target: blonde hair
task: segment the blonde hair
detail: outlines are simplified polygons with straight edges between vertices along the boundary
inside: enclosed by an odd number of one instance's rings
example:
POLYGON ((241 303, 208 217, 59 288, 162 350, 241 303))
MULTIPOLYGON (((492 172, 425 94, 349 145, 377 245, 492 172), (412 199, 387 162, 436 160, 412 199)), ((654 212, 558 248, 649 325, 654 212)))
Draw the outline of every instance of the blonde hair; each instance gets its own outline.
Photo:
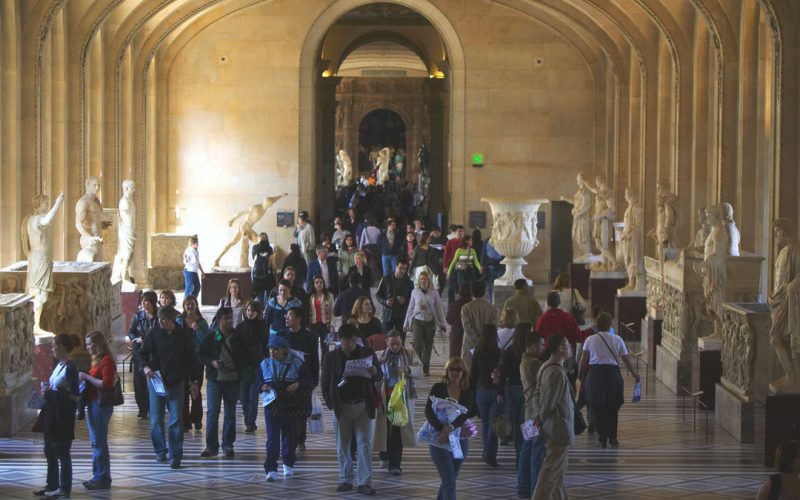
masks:
POLYGON ((353 257, 355 262, 355 258, 357 257, 361 257, 362 261, 363 264, 366 265, 368 264, 366 256, 364 252, 362 251, 357 251, 353 257))
POLYGON ((423 275, 428 278, 428 288, 426 289, 430 290, 432 284, 430 275, 431 274, 426 271, 421 271, 417 277, 415 285, 417 288, 421 288, 420 284, 420 280, 423 275))
POLYGON ((456 367, 460 368, 462 374, 459 386, 462 391, 468 390, 470 386, 469 373, 465 361, 459 357, 451 357, 447 362, 444 368, 444 374, 441 381, 445 385, 449 384, 449 371, 451 367, 456 367))

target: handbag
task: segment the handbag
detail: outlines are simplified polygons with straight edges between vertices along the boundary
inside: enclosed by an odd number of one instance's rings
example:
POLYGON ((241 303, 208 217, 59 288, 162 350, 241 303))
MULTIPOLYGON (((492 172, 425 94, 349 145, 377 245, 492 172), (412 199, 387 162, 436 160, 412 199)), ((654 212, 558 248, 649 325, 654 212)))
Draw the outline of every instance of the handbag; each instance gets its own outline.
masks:
POLYGON ((103 389, 98 390, 99 396, 99 405, 102 407, 110 407, 124 405, 124 398, 119 376, 116 374, 116 380, 112 389, 108 391, 102 390, 103 389))
POLYGON ((580 302, 576 300, 575 289, 571 287, 571 313, 579 326, 585 325, 585 318, 584 320, 585 309, 580 302))
POLYGON ((45 401, 43 396, 38 390, 34 389, 29 400, 27 404, 27 409, 35 409, 40 410, 43 408, 45 401))
POLYGON ((511 424, 508 418, 505 414, 499 414, 491 423, 491 427, 497 436, 502 439, 511 436, 511 424))
POLYGON ((574 404, 574 433, 576 436, 582 434, 586 430, 587 426, 586 422, 580 409, 574 404))

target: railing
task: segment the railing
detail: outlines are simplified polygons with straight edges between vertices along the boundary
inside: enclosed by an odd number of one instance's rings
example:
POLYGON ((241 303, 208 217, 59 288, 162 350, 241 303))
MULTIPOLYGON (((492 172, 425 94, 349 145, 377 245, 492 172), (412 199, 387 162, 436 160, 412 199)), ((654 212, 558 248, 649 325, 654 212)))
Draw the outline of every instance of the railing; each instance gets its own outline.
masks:
POLYGON ((693 401, 693 430, 696 431, 697 420, 696 417, 698 404, 704 411, 705 415, 705 441, 708 442, 709 436, 709 408, 700 398, 704 393, 704 391, 699 391, 693 392, 685 387, 681 386, 682 408, 682 421, 686 422, 686 398, 691 397, 693 401))

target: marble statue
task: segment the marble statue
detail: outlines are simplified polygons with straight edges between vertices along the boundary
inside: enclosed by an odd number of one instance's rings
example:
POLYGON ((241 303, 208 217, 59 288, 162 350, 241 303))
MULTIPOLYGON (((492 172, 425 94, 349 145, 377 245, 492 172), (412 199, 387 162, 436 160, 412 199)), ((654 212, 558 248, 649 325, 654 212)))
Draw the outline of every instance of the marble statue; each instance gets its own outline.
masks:
POLYGON ((85 193, 78 201, 76 205, 76 227, 80 235, 80 242, 81 248, 76 260, 80 262, 94 262, 103 260, 103 244, 102 231, 109 227, 111 223, 101 221, 103 208, 97 196, 100 189, 100 182, 96 177, 90 176, 85 183, 85 193))
POLYGON ((353 170, 352 161, 347 151, 340 149, 337 156, 337 165, 339 168, 337 179, 337 187, 348 186, 352 181, 353 170))
POLYGON ((382 185, 389 180, 389 169, 391 156, 391 152, 390 148, 386 147, 379 151, 378 155, 377 164, 378 168, 377 183, 378 185, 382 185))
POLYGON ((262 203, 253 205, 247 209, 238 211, 228 222, 228 226, 232 227, 235 221, 244 215, 244 219, 239 224, 235 235, 215 259, 214 266, 219 267, 221 258, 234 246, 238 243, 241 243, 239 267, 245 269, 249 268, 249 262, 248 258, 249 254, 250 242, 255 243, 259 241, 258 235, 252 228, 264 215, 269 208, 281 198, 288 195, 288 192, 283 194, 266 198, 262 203))
POLYGON ((576 178, 578 187, 578 190, 572 198, 562 196, 561 200, 573 204, 572 213, 573 219, 572 228, 573 260, 587 257, 591 255, 590 230, 590 193, 585 182, 584 173, 579 173, 576 178))
POLYGON ((708 221, 707 207, 703 207, 697 210, 697 217, 696 221, 699 228, 696 233, 692 246, 697 249, 701 249, 704 247, 705 241, 710 232, 710 228, 708 221))
POLYGON ((429 175, 429 164, 430 154, 426 143, 423 143, 420 147, 417 153, 417 161, 418 167, 423 174, 429 175))
POLYGON ((657 213, 657 226, 647 234, 656 241, 656 250, 659 260, 663 263, 666 249, 671 249, 678 248, 678 241, 677 241, 679 221, 678 216, 678 198, 670 192, 671 187, 668 181, 659 181, 656 186, 658 198, 657 213))
POLYGON ((727 262, 729 246, 729 240, 723 217, 723 210, 720 204, 709 208, 709 223, 711 230, 705 242, 704 249, 703 262, 696 265, 695 271, 703 277, 703 287, 706 311, 714 324, 714 330, 712 335, 699 339, 708 344, 714 342, 721 342, 722 336, 722 313, 727 287, 727 262))
POLYGON ((740 251, 739 247, 740 243, 740 233, 734 220, 733 212, 733 208, 730 203, 724 202, 721 206, 723 214, 723 222, 729 237, 729 243, 728 256, 740 256, 740 251))
POLYGON ((780 394, 800 394, 800 243, 797 239, 794 225, 789 219, 781 218, 774 221, 773 230, 777 246, 782 247, 775 262, 773 292, 768 299, 771 312, 770 342, 774 349, 780 365, 786 373, 784 377, 769 384, 770 391, 780 394))
POLYGON ((631 187, 625 189, 625 198, 628 205, 624 214, 624 228, 620 240, 624 265, 629 281, 622 291, 642 291, 646 290, 643 247, 643 210, 636 194, 631 187))
POLYGON ((130 270, 136 238, 135 232, 136 220, 136 207, 133 195, 135 191, 135 182, 132 180, 126 180, 122 182, 123 195, 120 199, 118 206, 118 246, 116 255, 114 261, 111 277, 111 282, 116 283, 120 281, 130 282, 130 270))
POLYGON ((45 195, 37 195, 33 197, 34 214, 23 222, 23 249, 27 255, 28 260, 27 271, 27 289, 29 294, 34 297, 34 331, 37 335, 49 333, 44 331, 41 327, 41 317, 44 306, 54 288, 53 277, 53 263, 52 252, 53 240, 51 223, 56 213, 62 204, 64 196, 62 191, 51 208, 49 197, 45 195))
POLYGON ((602 271, 613 271, 617 266, 616 260, 614 254, 610 249, 610 236, 612 229, 613 220, 616 214, 616 207, 611 190, 608 185, 606 179, 602 174, 595 177, 595 186, 593 187, 587 184, 586 188, 594 194, 594 209, 592 219, 592 237, 596 246, 600 251, 602 257, 602 261, 592 266, 593 270, 602 271))

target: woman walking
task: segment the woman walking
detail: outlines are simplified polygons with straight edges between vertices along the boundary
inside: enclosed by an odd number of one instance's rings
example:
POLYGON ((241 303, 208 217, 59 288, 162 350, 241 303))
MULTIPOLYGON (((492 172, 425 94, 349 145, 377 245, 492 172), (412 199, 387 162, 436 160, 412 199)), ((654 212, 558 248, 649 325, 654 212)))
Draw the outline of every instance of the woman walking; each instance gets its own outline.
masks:
POLYGON ((226 296, 220 300, 218 308, 223 308, 224 307, 232 309, 233 313, 233 327, 235 328, 244 318, 244 314, 245 302, 242 298, 238 278, 233 278, 228 281, 226 296))
MULTIPOLYGON (((196 359, 194 373, 197 373, 198 390, 192 393, 189 379, 186 380, 184 394, 183 417, 183 423, 185 431, 191 430, 192 426, 197 430, 202 429, 203 409, 201 389, 203 385, 204 372, 202 363, 196 359)), ((176 323, 188 331, 192 333, 196 353, 210 330, 209 325, 200 313, 196 297, 190 295, 185 297, 182 304, 183 312, 178 316, 176 323)))
POLYGON ((339 276, 339 281, 341 289, 340 292, 345 290, 348 285, 346 277, 348 276, 351 268, 355 266, 355 256, 358 252, 354 237, 352 234, 349 233, 344 236, 341 246, 337 252, 337 269, 339 276))
POLYGON ((110 460, 108 445, 108 438, 109 422, 114 409, 113 405, 103 406, 99 391, 112 391, 117 381, 116 364, 105 336, 97 330, 87 334, 85 341, 85 348, 92 358, 92 367, 88 373, 79 372, 79 380, 85 383, 86 387, 83 395, 84 401, 88 404, 87 419, 87 424, 92 451, 92 479, 84 482, 84 487, 88 490, 102 490, 109 489, 111 485, 110 460))
POLYGON ((260 386, 257 379, 257 373, 261 363, 267 354, 267 346, 269 334, 266 324, 261 317, 262 306, 258 301, 252 300, 247 303, 245 310, 245 319, 235 329, 243 348, 242 365, 239 370, 241 386, 240 391, 240 397, 246 434, 256 432, 257 427, 256 423, 258 410, 260 386))
POLYGON ((332 323, 333 319, 334 298, 332 293, 327 290, 324 280, 321 275, 313 278, 313 287, 309 300, 311 305, 310 312, 310 324, 311 333, 319 339, 319 343, 321 354, 320 363, 321 365, 328 351, 326 340, 329 333, 333 333, 332 323))
POLYGON ((356 325, 359 331, 360 336, 364 342, 364 345, 368 345, 374 352, 385 350, 387 344, 386 337, 381 321, 374 317, 374 311, 370 296, 364 296, 358 298, 354 304, 352 310, 352 315, 356 317, 356 325))
POLYGON ((302 303, 299 299, 292 296, 292 285, 288 280, 282 279, 278 285, 278 291, 277 295, 269 300, 267 304, 264 320, 269 329, 270 336, 274 336, 279 331, 286 327, 285 315, 288 310, 294 307, 302 307, 302 303))
POLYGON ((354 257, 354 263, 349 269, 348 273, 353 273, 357 272, 360 276, 361 280, 361 288, 367 291, 369 291, 373 284, 372 273, 366 255, 363 251, 358 251, 354 257))
POLYGON ((471 387, 475 389, 475 398, 482 426, 483 454, 482 458, 484 462, 493 467, 497 467, 498 437, 490 425, 497 415, 502 404, 502 396, 497 383, 499 379, 499 367, 501 359, 501 351, 497 344, 497 328, 492 324, 488 324, 483 327, 480 339, 475 349, 470 370, 471 387))
POLYGON ((471 236, 467 235, 462 238, 460 248, 457 249, 451 261, 447 271, 447 275, 448 283, 453 272, 455 272, 455 283, 457 288, 464 284, 468 284, 477 278, 482 271, 477 252, 472 247, 472 240, 471 236))
MULTIPOLYGON (((156 314, 157 310, 158 298, 154 291, 148 290, 143 293, 140 304, 140 310, 135 313, 132 319, 128 334, 128 339, 130 340, 135 359, 135 354, 141 347, 148 332, 157 325, 157 319, 156 314)), ((137 419, 149 420, 149 400, 148 383, 146 378, 142 371, 142 367, 137 363, 133 363, 133 375, 135 399, 138 409, 137 419)))
POLYGON ((442 331, 446 330, 446 322, 443 311, 443 307, 438 293, 432 285, 432 281, 428 272, 424 271, 418 275, 416 286, 411 295, 404 323, 404 330, 413 334, 415 350, 421 361, 424 374, 429 376, 430 370, 430 360, 435 333, 437 327, 442 331))

